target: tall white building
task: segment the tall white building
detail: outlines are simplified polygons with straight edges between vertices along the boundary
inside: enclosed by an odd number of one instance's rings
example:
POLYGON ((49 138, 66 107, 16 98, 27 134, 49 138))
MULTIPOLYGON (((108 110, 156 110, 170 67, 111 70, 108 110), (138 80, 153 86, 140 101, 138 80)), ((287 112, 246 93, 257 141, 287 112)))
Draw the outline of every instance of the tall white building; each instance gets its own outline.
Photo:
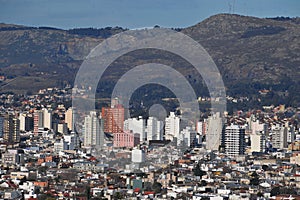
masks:
POLYGON ((65 114, 65 123, 67 124, 67 128, 72 131, 74 131, 74 124, 75 114, 75 110, 71 107, 69 107, 65 114))
POLYGON ((145 162, 145 151, 140 149, 133 149, 131 153, 131 161, 134 163, 141 163, 145 162))
POLYGON ((188 146, 189 147, 195 146, 197 143, 197 132, 190 127, 188 125, 187 127, 183 129, 180 133, 180 135, 177 141, 177 145, 180 145, 183 141, 183 144, 188 146))
POLYGON ((146 137, 145 128, 146 130, 146 123, 145 119, 142 118, 142 116, 137 117, 139 118, 128 118, 128 119, 124 121, 124 130, 133 131, 131 132, 140 134, 140 142, 145 141, 146 137))
POLYGON ((44 108, 42 109, 43 113, 43 127, 46 128, 51 129, 52 127, 52 115, 51 111, 46 109, 47 108, 44 108))
POLYGON ((251 152, 265 152, 266 146, 266 136, 268 133, 268 128, 267 124, 263 123, 260 123, 259 120, 254 121, 254 116, 251 116, 250 120, 249 118, 249 128, 251 132, 250 136, 251 146, 251 152))
POLYGON ((268 128, 267 124, 263 123, 261 123, 258 120, 254 121, 250 121, 249 126, 250 130, 251 128, 252 134, 255 134, 259 132, 264 132, 265 135, 269 134, 268 133, 268 128))
POLYGON ((180 119, 177 115, 176 117, 174 112, 170 112, 170 116, 165 119, 165 135, 166 139, 174 140, 173 139, 174 137, 178 138, 179 137, 180 129, 180 119))
POLYGON ((259 132, 254 133, 256 134, 252 134, 250 135, 251 145, 251 152, 265 152, 266 148, 266 141, 265 132, 261 131, 259 132))
POLYGON ((197 133, 199 133, 201 135, 206 135, 208 130, 207 130, 208 128, 207 123, 207 119, 202 120, 204 121, 198 121, 196 124, 196 129, 197 133))
POLYGON ((78 135, 74 133, 69 134, 71 135, 64 135, 64 141, 65 141, 67 145, 67 149, 69 150, 73 150, 78 148, 80 145, 80 141, 78 135))
POLYGON ((20 131, 25 131, 25 126, 26 114, 25 113, 21 113, 19 117, 20 125, 20 131))
POLYGON ((146 136, 147 134, 147 141, 152 140, 163 140, 163 122, 158 120, 156 117, 149 117, 147 121, 146 136))
POLYGON ((221 138, 223 126, 223 122, 221 116, 220 118, 220 113, 216 113, 208 118, 207 121, 207 125, 206 142, 206 149, 209 150, 219 150, 219 147, 221 143, 221 138))
POLYGON ((229 156, 233 156, 242 155, 245 153, 245 129, 237 125, 229 125, 231 126, 227 126, 225 130, 223 131, 222 140, 223 145, 225 149, 225 153, 229 156))
POLYGON ((102 148, 104 143, 104 139, 103 124, 98 117, 96 112, 95 111, 91 111, 90 114, 85 117, 84 126, 84 146, 87 147, 93 147, 102 148))
POLYGON ((67 124, 65 123, 61 123, 57 124, 57 132, 64 134, 67 134, 68 132, 67 124))
POLYGON ((40 128, 43 128, 43 114, 42 110, 35 110, 34 113, 34 134, 37 135, 39 131, 40 128))
POLYGON ((288 145, 287 140, 287 128, 279 125, 278 125, 271 127, 271 137, 272 147, 275 148, 280 149, 287 148, 288 145))
POLYGON ((295 127, 293 126, 289 126, 287 123, 286 126, 288 130, 286 131, 288 131, 287 140, 288 143, 291 143, 295 141, 295 127))
POLYGON ((37 133, 39 128, 46 128, 51 129, 52 127, 52 115, 51 111, 46 109, 46 108, 41 109, 43 110, 35 110, 34 115, 34 132, 37 133))

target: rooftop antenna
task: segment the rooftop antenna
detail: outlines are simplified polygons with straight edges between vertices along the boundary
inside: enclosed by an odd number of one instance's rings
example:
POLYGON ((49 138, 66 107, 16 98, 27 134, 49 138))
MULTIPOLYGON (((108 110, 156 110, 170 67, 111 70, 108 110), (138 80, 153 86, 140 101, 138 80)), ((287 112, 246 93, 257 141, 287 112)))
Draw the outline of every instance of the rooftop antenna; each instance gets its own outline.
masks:
POLYGON ((236 0, 233 0, 233 7, 232 5, 233 15, 235 12, 235 6, 236 0))
POLYGON ((230 14, 231 14, 232 6, 231 2, 230 1, 230 0, 228 1, 229 13, 230 14))
POLYGON ((229 10, 229 14, 234 14, 235 12, 235 8, 236 0, 229 0, 228 3, 229 10))

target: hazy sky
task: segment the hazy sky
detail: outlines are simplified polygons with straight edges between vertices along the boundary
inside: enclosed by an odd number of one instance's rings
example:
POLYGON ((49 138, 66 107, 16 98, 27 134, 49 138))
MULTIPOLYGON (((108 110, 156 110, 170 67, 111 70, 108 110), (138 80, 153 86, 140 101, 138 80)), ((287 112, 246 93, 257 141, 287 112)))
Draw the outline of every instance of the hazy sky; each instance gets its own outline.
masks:
POLYGON ((212 15, 220 13, 233 13, 261 17, 289 16, 291 17, 300 16, 300 0, 0 0, 0 22, 37 26, 52 26, 60 28, 87 27, 96 27, 119 26, 130 28, 152 27, 156 24, 165 27, 186 27, 195 24, 212 15))

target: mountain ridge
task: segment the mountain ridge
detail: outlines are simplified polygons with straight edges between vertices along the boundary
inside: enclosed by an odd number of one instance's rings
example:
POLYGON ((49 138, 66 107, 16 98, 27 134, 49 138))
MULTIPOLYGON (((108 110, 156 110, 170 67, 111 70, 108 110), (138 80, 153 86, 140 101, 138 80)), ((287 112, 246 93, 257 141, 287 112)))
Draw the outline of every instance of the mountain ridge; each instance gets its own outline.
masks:
MULTIPOLYGON (((229 95, 257 95, 259 89, 271 89, 278 92, 288 91, 290 103, 297 104, 299 98, 300 72, 300 18, 260 18, 230 14, 219 14, 210 17, 192 26, 177 30, 189 36, 200 43, 212 57, 221 72, 229 95)), ((111 35, 127 30, 119 27, 110 27, 99 29, 87 28, 66 30, 48 27, 28 27, 20 25, 9 25, 1 23, 0 28, 0 74, 6 76, 10 82, 2 82, 1 92, 11 91, 19 93, 23 93, 29 90, 35 91, 44 87, 52 87, 72 82, 82 61, 95 46, 111 35)))

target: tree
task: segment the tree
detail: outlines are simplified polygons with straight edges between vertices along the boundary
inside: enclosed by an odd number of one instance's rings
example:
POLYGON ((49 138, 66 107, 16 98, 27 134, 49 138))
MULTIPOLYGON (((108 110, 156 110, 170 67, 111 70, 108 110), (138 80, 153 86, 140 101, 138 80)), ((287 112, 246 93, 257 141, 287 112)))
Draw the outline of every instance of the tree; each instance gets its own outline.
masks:
POLYGON ((263 197, 263 194, 260 190, 257 194, 258 197, 263 197))
POLYGON ((123 195, 119 192, 117 192, 113 195, 113 199, 123 199, 123 195))
POLYGON ((91 191, 90 190, 90 186, 86 186, 86 195, 87 199, 90 199, 90 195, 91 197, 90 193, 91 191))
POLYGON ((193 171, 195 176, 198 176, 203 177, 201 176, 206 175, 206 172, 202 171, 199 164, 198 163, 193 171))
POLYGON ((207 185, 207 181, 203 180, 201 180, 200 185, 201 186, 206 186, 207 185))
POLYGON ((46 166, 42 166, 38 168, 38 172, 42 174, 45 174, 48 169, 48 167, 46 166))
POLYGON ((279 187, 276 187, 272 188, 272 189, 270 193, 271 193, 271 196, 276 196, 280 194, 280 188, 279 187))
POLYGON ((270 169, 268 165, 262 165, 262 169, 265 171, 269 171, 270 169))
POLYGON ((161 190, 162 186, 161 183, 160 183, 156 181, 155 181, 152 186, 152 190, 153 189, 155 193, 160 193, 162 189, 161 190))
POLYGON ((259 185, 260 180, 259 179, 259 175, 255 172, 254 171, 251 175, 252 179, 251 177, 250 182, 251 185, 255 185, 255 186, 259 185))

